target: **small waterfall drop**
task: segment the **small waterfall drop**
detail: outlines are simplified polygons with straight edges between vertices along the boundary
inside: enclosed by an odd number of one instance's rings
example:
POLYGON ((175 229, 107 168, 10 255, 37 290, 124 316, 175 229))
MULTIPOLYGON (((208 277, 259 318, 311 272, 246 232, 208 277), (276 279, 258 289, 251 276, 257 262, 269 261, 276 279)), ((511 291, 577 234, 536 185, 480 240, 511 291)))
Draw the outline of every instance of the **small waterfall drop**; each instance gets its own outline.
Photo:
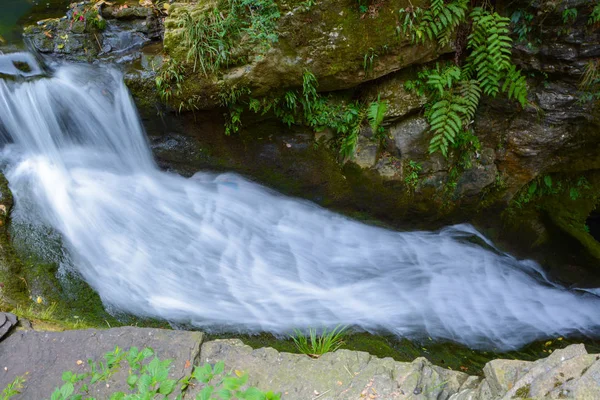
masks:
POLYGON ((0 136, 5 144, 0 156, 17 204, 13 219, 31 226, 50 226, 59 233, 75 267, 108 305, 127 312, 195 325, 201 328, 286 333, 294 328, 351 325, 370 331, 385 330, 404 337, 428 337, 457 341, 473 347, 515 348, 536 339, 569 334, 600 335, 600 298, 588 292, 569 290, 547 280, 537 263, 519 260, 498 251, 470 225, 456 225, 437 232, 397 232, 366 225, 328 211, 306 201, 288 198, 233 174, 199 173, 189 179, 160 171, 154 163, 133 104, 119 74, 111 70, 78 66, 61 66, 51 78, 19 83, 0 81, 0 136), (489 245, 487 249, 469 240, 475 236, 489 245))

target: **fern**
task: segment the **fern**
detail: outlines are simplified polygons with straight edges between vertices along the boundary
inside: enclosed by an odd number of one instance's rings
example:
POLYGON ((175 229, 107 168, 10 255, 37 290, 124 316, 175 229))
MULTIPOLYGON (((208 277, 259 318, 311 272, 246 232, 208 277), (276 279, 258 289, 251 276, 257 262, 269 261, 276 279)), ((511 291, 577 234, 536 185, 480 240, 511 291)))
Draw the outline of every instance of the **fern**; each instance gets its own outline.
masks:
POLYGON ((508 98, 517 100, 521 105, 523 107, 525 107, 527 103, 527 92, 526 77, 522 75, 521 71, 517 69, 515 65, 511 65, 506 74, 505 80, 502 88, 502 92, 507 92, 508 98))
POLYGON ((478 81, 474 80, 470 80, 468 81, 462 81, 460 87, 461 101, 466 111, 464 115, 467 124, 469 124, 474 117, 479 104, 480 99, 481 95, 481 88, 478 81))
POLYGON ((432 0, 431 8, 425 10, 420 8, 417 8, 411 11, 403 10, 399 11, 406 14, 402 26, 399 27, 399 32, 410 35, 411 39, 414 43, 424 43, 427 39, 432 40, 437 39, 443 47, 447 45, 456 27, 464 20, 468 4, 468 0, 454 0, 447 4, 442 0, 432 0))
POLYGON ((367 117, 369 124, 371 127, 374 134, 376 135, 378 134, 386 112, 388 108, 388 103, 385 101, 381 101, 379 97, 378 97, 377 101, 371 103, 368 110, 367 117))
POLYGON ((439 95, 442 96, 445 90, 452 88, 453 84, 454 84, 461 79, 461 69, 457 66, 453 66, 445 69, 439 72, 439 64, 436 68, 435 72, 431 72, 428 76, 427 83, 432 90, 439 92, 439 95))
POLYGON ((429 152, 432 153, 439 151, 446 157, 448 153, 449 146, 454 143, 455 139, 463 128, 463 118, 468 114, 468 110, 464 105, 461 97, 455 96, 448 94, 446 97, 434 103, 426 115, 432 131, 434 135, 430 142, 429 148, 429 152))
POLYGON ((497 95, 500 89, 500 82, 503 76, 502 72, 511 68, 511 47, 512 41, 509 35, 509 27, 510 20, 495 13, 490 12, 478 7, 473 10, 471 17, 473 20, 473 31, 469 37, 467 47, 473 51, 467 59, 467 63, 473 66, 467 70, 475 72, 484 93, 493 97, 497 95))

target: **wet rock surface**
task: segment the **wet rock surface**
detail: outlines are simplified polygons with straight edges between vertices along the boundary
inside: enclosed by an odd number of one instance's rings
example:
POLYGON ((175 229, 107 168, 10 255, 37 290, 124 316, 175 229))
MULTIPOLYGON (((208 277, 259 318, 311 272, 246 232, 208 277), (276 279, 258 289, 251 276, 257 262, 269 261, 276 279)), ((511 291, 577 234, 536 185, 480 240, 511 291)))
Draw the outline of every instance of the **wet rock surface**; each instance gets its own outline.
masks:
POLYGON ((106 62, 129 63, 141 57, 139 50, 145 45, 162 38, 162 18, 159 11, 151 7, 123 4, 116 6, 109 6, 102 1, 94 3, 87 2, 73 3, 64 17, 43 20, 34 25, 27 26, 24 31, 24 39, 32 45, 39 52, 50 56, 55 59, 79 62, 106 62))

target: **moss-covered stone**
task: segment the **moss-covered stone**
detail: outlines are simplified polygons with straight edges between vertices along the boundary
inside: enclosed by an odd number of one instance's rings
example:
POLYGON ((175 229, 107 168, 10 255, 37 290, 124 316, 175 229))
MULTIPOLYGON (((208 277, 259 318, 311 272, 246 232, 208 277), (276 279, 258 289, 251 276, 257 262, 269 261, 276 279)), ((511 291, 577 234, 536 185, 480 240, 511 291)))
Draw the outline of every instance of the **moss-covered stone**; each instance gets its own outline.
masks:
MULTIPOLYGON (((194 96, 195 105, 204 109, 217 107, 220 86, 246 86, 251 89, 254 96, 261 96, 301 85, 303 72, 307 69, 314 73, 319 82, 319 90, 327 91, 345 89, 380 77, 408 66, 434 60, 443 50, 432 44, 423 46, 411 44, 409 39, 397 33, 399 10, 410 6, 410 2, 403 0, 394 0, 378 3, 378 9, 372 14, 360 14, 355 0, 321 1, 306 11, 299 0, 279 1, 281 16, 278 22, 278 41, 266 52, 259 46, 252 46, 243 37, 237 48, 231 50, 234 62, 213 75, 207 76, 190 66, 181 94, 173 102, 178 103, 194 96)), ((166 53, 177 62, 193 64, 193 60, 188 59, 188 49, 185 44, 185 33, 181 26, 184 14, 198 16, 217 3, 213 0, 202 0, 195 3, 176 3, 171 6, 169 15, 165 22, 164 44, 166 53)), ((416 1, 415 7, 422 2, 416 1)))

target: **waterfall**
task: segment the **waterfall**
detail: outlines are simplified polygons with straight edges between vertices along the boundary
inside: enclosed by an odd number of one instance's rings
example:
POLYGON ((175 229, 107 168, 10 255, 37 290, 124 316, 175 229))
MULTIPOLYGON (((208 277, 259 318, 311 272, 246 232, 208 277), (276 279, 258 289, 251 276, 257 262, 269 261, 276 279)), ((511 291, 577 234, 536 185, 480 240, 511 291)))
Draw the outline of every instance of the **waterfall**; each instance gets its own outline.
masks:
POLYGON ((289 198, 233 174, 199 173, 188 179, 158 170, 153 160, 135 108, 119 73, 108 69, 79 66, 60 66, 51 77, 25 82, 0 82, 0 139, 4 144, 0 156, 17 204, 13 214, 14 223, 50 227, 59 234, 69 256, 69 262, 99 294, 106 305, 135 315, 157 317, 207 330, 225 329, 282 334, 296 328, 349 325, 369 331, 387 331, 402 337, 423 337, 460 342, 472 347, 510 349, 538 339, 568 334, 598 335, 600 331, 600 298, 589 292, 566 289, 548 280, 537 263, 519 260, 498 250, 470 225, 455 225, 436 232, 399 232, 362 224, 306 201, 289 198))

